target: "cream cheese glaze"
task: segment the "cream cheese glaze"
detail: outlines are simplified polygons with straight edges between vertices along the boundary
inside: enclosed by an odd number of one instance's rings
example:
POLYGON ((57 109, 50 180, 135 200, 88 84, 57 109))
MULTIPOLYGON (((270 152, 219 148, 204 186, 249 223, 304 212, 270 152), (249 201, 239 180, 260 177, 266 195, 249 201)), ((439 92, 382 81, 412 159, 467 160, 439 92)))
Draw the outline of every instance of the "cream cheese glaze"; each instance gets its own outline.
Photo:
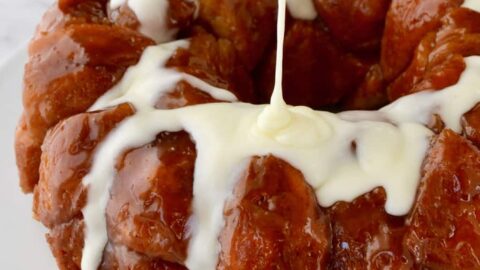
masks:
MULTIPOLYGON (((259 116, 257 122, 259 130, 266 133, 266 134, 279 131, 279 130, 288 126, 291 121, 291 116, 287 107, 287 105, 283 98, 282 81, 283 83, 283 64, 279 64, 275 66, 275 82, 270 104, 263 111, 259 116)), ((277 44, 284 44, 285 27, 285 23, 277 23, 277 44)), ((286 5, 279 3, 278 12, 278 22, 285 22, 286 18, 286 5)), ((276 63, 283 63, 283 45, 277 49, 276 58, 276 63)))
MULTIPOLYGON (((284 27, 286 0, 279 0, 279 6, 276 86, 270 105, 255 105, 236 102, 236 98, 228 91, 213 87, 194 77, 163 67, 176 48, 188 46, 188 41, 183 40, 147 48, 138 64, 129 69, 120 83, 98 100, 91 110, 96 110, 126 102, 131 103, 137 110, 136 114, 126 120, 107 137, 97 150, 91 172, 82 180, 89 190, 87 206, 83 209, 86 236, 82 260, 82 270, 95 270, 101 261, 103 250, 108 239, 105 217, 105 209, 109 195, 109 190, 115 175, 115 160, 123 151, 149 143, 161 132, 186 130, 195 142, 198 154, 195 166, 193 194, 193 213, 189 224, 191 233, 186 266, 192 270, 207 270, 216 268, 220 247, 217 239, 224 224, 223 215, 224 203, 231 195, 239 174, 252 156, 272 154, 286 161, 301 171, 316 193, 319 204, 327 208, 338 201, 350 201, 380 185, 387 193, 386 211, 393 215, 406 215, 413 204, 420 177, 421 166, 433 134, 426 126, 434 114, 440 115, 448 128, 460 131, 460 117, 480 101, 480 56, 465 58, 466 68, 457 84, 440 91, 423 92, 404 97, 378 111, 333 113, 313 110, 309 108, 288 106, 282 98, 281 86, 284 27), (174 87, 179 80, 184 80, 201 90, 220 100, 231 101, 235 103, 220 103, 192 106, 170 110, 159 110, 154 108, 155 101, 174 87)), ((466 1, 464 6, 480 11, 480 5, 475 1, 466 1)))
POLYGON ((289 11, 292 16, 293 17, 297 19, 309 20, 313 20, 317 17, 317 13, 315 9, 314 4, 312 0, 287 0, 287 4, 288 8, 289 11))
POLYGON ((109 5, 112 10, 118 8, 126 3, 136 16, 140 24, 139 31, 146 36, 152 38, 155 42, 159 43, 171 41, 177 33, 177 29, 168 28, 168 22, 167 18, 169 5, 169 0, 111 0, 109 5))
POLYGON ((480 11, 480 1, 476 0, 465 0, 462 6, 466 8, 468 8, 477 11, 477 12, 480 11))

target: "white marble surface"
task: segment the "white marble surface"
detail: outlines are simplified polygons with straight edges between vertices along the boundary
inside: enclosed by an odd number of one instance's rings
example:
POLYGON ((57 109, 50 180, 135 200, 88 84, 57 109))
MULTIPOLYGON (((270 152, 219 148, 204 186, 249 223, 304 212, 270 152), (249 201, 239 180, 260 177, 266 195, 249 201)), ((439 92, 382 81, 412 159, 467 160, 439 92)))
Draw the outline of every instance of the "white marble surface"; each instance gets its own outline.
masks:
POLYGON ((2 62, 20 48, 26 45, 32 34, 43 13, 55 0, 0 0, 0 62, 2 62))

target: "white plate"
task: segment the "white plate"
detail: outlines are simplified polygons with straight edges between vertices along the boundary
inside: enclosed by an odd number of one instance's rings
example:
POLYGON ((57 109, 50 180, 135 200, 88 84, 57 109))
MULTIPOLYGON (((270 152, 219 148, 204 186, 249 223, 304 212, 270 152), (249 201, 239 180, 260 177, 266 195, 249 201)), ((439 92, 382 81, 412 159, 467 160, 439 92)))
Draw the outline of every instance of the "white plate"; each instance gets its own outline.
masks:
POLYGON ((25 48, 11 56, 0 68, 0 172, 2 176, 0 182, 0 269, 5 270, 52 270, 57 269, 44 235, 46 231, 43 226, 32 218, 31 206, 32 196, 23 194, 19 187, 13 147, 15 127, 22 110, 21 103, 23 67, 27 57, 25 48))

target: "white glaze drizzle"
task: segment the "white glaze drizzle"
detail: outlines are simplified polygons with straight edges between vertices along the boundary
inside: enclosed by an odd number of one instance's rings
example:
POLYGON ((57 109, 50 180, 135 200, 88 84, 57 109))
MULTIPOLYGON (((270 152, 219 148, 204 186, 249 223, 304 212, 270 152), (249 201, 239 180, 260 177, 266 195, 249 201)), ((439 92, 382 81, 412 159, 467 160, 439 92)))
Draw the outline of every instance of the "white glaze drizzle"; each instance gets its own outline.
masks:
POLYGON ((317 13, 314 5, 313 0, 287 0, 288 9, 292 17, 297 18, 295 19, 309 20, 313 20, 317 17, 317 13))
MULTIPOLYGON (((168 19, 169 0, 111 0, 109 5, 111 9, 116 9, 125 4, 126 3, 136 16, 140 24, 139 31, 146 36, 152 38, 155 42, 160 43, 167 42, 173 40, 179 29, 171 28, 168 25, 168 19)), ((198 8, 198 3, 194 0, 192 0, 196 5, 198 8)), ((196 15, 198 11, 197 7, 196 15)))
POLYGON ((175 52, 178 48, 188 48, 189 44, 189 40, 179 40, 173 42, 147 47, 137 65, 130 67, 124 75, 121 81, 96 101, 96 102, 90 109, 90 111, 98 110, 128 102, 135 98, 134 104, 139 108, 153 107, 154 103, 162 94, 166 94, 168 90, 173 90, 175 85, 180 81, 186 81, 191 85, 209 94, 216 99, 233 102, 238 100, 234 94, 226 90, 212 86, 201 80, 189 74, 183 73, 173 69, 164 68, 168 60, 175 52), (135 88, 135 97, 133 97, 125 94, 135 88))
MULTIPOLYGON (((239 174, 252 156, 272 154, 287 161, 303 173, 307 181, 315 190, 319 203, 327 208, 337 201, 350 201, 376 187, 384 187, 387 194, 386 211, 395 215, 405 215, 412 206, 419 180, 421 167, 432 132, 425 127, 434 113, 439 114, 449 128, 460 132, 460 117, 480 101, 480 56, 465 58, 466 68, 457 84, 437 92, 424 92, 405 97, 376 112, 347 112, 336 114, 312 110, 306 107, 292 107, 285 104, 281 94, 281 67, 277 67, 276 93, 272 95, 272 105, 255 105, 240 103, 221 103, 200 105, 171 110, 156 110, 153 106, 156 100, 173 88, 182 79, 221 100, 234 101, 235 97, 227 91, 213 87, 192 76, 162 67, 176 48, 189 46, 185 40, 147 48, 139 63, 129 69, 120 83, 96 102, 92 109, 100 109, 128 101, 137 109, 137 113, 120 124, 106 139, 97 150, 91 171, 83 180, 83 184, 89 186, 88 203, 83 210, 86 230, 86 237, 82 260, 82 270, 95 270, 101 261, 103 249, 107 241, 105 208, 109 195, 109 190, 115 175, 115 159, 125 150, 143 145, 152 141, 159 132, 186 130, 195 141, 198 155, 195 166, 192 226, 186 266, 192 270, 214 270, 217 264, 220 247, 217 239, 223 224, 223 204, 231 194, 239 174), (264 119, 278 119, 278 115, 265 113, 276 106, 289 120, 279 125, 271 125, 264 119), (357 149, 352 149, 352 141, 357 149)), ((278 46, 277 65, 281 66, 283 38, 279 38, 278 46)), ((480 8, 471 1, 465 1, 469 8, 480 8)), ((280 0, 280 13, 284 11, 285 0, 280 0)), ((284 17, 279 14, 278 24, 284 24, 284 17)), ((279 26, 278 31, 283 33, 283 28, 279 26)))
POLYGON ((480 1, 478 0, 465 0, 462 6, 462 7, 467 8, 468 8, 477 12, 480 12, 480 1))
POLYGON ((115 149, 109 145, 113 143, 126 148, 136 146, 138 141, 142 141, 146 133, 137 131, 147 128, 141 126, 147 123, 142 120, 142 116, 151 114, 154 110, 154 103, 158 98, 174 89, 175 85, 182 80, 220 100, 231 101, 237 101, 236 97, 229 91, 214 87, 195 77, 177 71, 173 69, 164 68, 168 60, 178 48, 186 48, 190 45, 186 39, 154 46, 146 48, 138 64, 129 68, 120 82, 103 96, 99 98, 89 111, 93 111, 103 109, 123 103, 129 102, 137 108, 137 113, 130 121, 138 120, 129 132, 128 139, 124 144, 115 141, 115 136, 121 135, 123 131, 119 128, 106 138, 106 142, 99 147, 91 171, 83 180, 83 184, 89 187, 88 203, 82 211, 84 216, 86 228, 85 241, 82 260, 82 269, 96 269, 102 258, 102 252, 108 240, 106 228, 105 211, 109 196, 109 192, 113 178, 115 174, 114 169, 110 166, 114 159, 124 148, 115 149), (109 156, 106 160, 101 156, 105 154, 109 156))

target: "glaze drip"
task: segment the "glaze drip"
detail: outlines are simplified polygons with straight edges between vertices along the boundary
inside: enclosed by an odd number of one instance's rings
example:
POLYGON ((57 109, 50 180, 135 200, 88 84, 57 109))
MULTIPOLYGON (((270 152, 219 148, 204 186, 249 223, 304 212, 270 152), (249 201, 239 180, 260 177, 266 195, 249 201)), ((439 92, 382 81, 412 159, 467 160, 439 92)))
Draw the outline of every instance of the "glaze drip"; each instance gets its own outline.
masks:
MULTIPOLYGON (((258 124, 259 130, 261 130, 268 134, 276 132, 288 126, 291 120, 291 116, 288 110, 286 103, 283 98, 283 88, 282 84, 283 80, 283 49, 285 30, 285 24, 277 23, 277 47, 276 56, 275 77, 275 81, 273 93, 272 93, 270 105, 266 107, 264 111, 260 115, 258 119, 258 124)), ((286 0, 279 0, 278 21, 285 21, 286 9, 286 0)))
POLYGON ((313 20, 317 17, 317 13, 315 9, 314 4, 312 0, 287 0, 287 3, 288 9, 290 13, 294 18, 306 20, 313 20))

